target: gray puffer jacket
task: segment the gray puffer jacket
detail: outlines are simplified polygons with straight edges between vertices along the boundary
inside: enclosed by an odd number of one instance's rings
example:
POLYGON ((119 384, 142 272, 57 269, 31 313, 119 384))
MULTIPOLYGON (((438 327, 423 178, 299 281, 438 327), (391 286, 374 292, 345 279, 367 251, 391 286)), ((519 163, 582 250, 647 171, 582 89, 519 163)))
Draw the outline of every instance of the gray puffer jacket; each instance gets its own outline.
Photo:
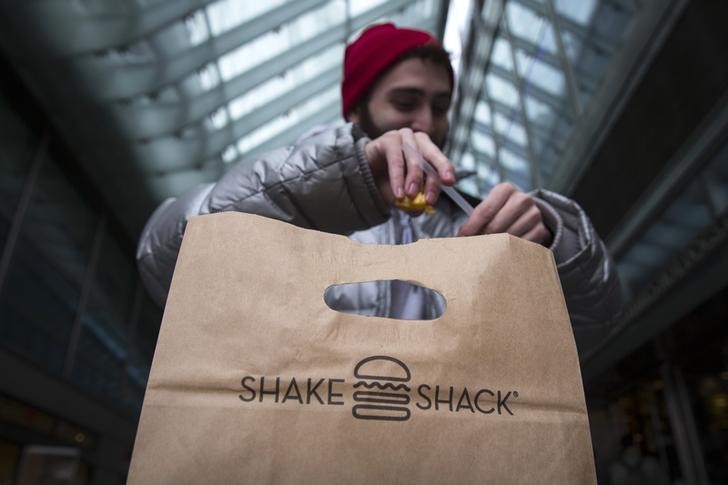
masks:
MULTIPOLYGON (((166 299, 187 219, 192 216, 224 211, 238 211, 266 216, 307 228, 347 235, 362 243, 396 244, 401 242, 402 221, 407 221, 413 239, 454 236, 466 216, 444 196, 439 199, 436 213, 411 219, 393 217, 377 189, 364 154, 364 146, 369 140, 365 138, 354 140, 351 124, 315 129, 295 145, 237 163, 217 183, 200 186, 175 199, 168 199, 154 213, 145 227, 138 246, 137 258, 142 280, 154 299, 162 306, 166 299)), ((621 294, 615 269, 604 247, 583 210, 573 201, 554 193, 542 190, 532 194, 554 236, 550 249, 554 254, 577 341, 582 352, 604 334, 607 321, 619 310, 621 294)), ((326 295, 329 305, 340 310, 380 316, 392 316, 392 290, 388 282, 379 282, 326 295)), ((424 318, 431 318, 439 309, 439 300, 428 293, 425 298, 424 318)))

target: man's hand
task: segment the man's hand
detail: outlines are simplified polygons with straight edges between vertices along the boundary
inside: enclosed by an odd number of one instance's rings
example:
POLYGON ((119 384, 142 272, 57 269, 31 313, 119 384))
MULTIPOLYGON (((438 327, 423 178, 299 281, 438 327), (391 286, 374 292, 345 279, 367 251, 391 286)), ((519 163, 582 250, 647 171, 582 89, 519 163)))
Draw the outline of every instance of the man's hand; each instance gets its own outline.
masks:
POLYGON ((482 234, 506 233, 544 245, 548 245, 554 237, 544 224, 541 212, 531 196, 520 191, 509 182, 496 185, 484 200, 475 207, 473 212, 459 231, 458 236, 468 236, 482 234))
POLYGON ((374 177, 383 196, 389 204, 394 204, 395 200, 401 200, 405 195, 414 198, 423 188, 423 179, 425 197, 428 204, 433 205, 439 196, 440 188, 439 182, 431 178, 425 179, 422 169, 417 160, 412 160, 404 154, 402 149, 403 143, 407 143, 421 154, 425 160, 436 169, 443 184, 451 185, 455 183, 454 170, 452 164, 432 141, 427 134, 420 132, 414 132, 408 128, 387 132, 367 144, 365 150, 368 161, 374 177))

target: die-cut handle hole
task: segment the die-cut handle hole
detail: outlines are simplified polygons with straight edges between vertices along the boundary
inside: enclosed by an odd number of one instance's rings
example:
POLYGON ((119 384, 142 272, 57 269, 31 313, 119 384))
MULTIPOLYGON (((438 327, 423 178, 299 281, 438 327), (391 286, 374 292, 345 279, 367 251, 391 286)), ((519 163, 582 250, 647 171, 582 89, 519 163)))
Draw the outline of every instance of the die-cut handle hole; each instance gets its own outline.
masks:
POLYGON ((425 315, 421 318, 410 318, 406 314, 387 316, 391 318, 400 320, 421 321, 430 321, 440 318, 446 310, 447 302, 443 295, 435 290, 418 284, 400 280, 376 280, 370 281, 340 284, 332 285, 325 290, 323 297, 326 304, 332 310, 343 313, 365 316, 374 316, 379 302, 373 302, 366 307, 362 307, 358 295, 380 295, 379 284, 390 284, 392 301, 390 306, 394 311, 396 307, 404 308, 408 305, 418 308, 428 308, 432 307, 430 315, 425 315), (408 302, 403 305, 397 305, 399 298, 404 298, 408 302))

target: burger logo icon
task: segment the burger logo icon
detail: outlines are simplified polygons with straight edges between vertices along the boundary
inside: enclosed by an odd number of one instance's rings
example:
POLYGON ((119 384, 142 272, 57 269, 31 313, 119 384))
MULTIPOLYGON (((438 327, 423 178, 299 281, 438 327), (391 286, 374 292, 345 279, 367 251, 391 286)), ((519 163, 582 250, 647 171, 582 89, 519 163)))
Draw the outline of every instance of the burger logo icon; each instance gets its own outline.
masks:
POLYGON ((396 421, 404 421, 410 418, 411 412, 407 406, 410 402, 409 392, 412 390, 405 383, 409 382, 411 377, 410 371, 406 365, 398 359, 388 356, 370 356, 358 362, 354 370, 354 378, 359 379, 354 385, 353 399, 356 403, 351 410, 354 418, 361 419, 396 421))

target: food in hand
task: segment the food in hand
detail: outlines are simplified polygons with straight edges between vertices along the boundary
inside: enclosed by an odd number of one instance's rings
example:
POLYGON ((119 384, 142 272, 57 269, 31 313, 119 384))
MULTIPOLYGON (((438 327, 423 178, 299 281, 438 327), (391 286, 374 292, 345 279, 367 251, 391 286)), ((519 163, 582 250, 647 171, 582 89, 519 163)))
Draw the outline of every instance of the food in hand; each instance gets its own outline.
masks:
POLYGON ((427 203, 425 196, 423 192, 420 192, 413 198, 405 196, 403 199, 396 201, 395 205, 402 210, 409 212, 421 212, 423 211, 428 214, 431 214, 435 212, 433 206, 427 203))

